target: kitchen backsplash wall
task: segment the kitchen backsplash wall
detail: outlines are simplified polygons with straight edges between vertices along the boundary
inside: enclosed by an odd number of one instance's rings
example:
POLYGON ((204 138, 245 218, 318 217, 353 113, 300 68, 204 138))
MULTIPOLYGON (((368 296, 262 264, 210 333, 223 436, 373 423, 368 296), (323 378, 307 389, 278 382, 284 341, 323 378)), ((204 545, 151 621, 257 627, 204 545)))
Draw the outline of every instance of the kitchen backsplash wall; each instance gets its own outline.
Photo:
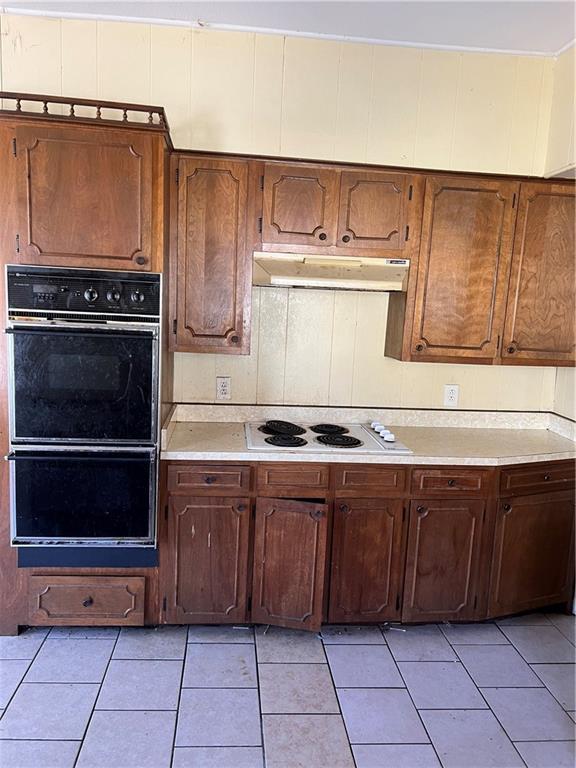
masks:
POLYGON ((384 356, 384 346, 388 296, 381 293, 274 288, 254 288, 253 294, 252 349, 250 356, 175 354, 175 402, 216 402, 216 376, 231 376, 231 402, 240 403, 443 408, 443 384, 458 384, 460 388, 459 407, 464 409, 523 410, 553 410, 556 368, 455 365, 400 362, 384 356))
POLYGON ((564 87, 566 66, 559 64, 555 132, 548 136, 557 63, 551 58, 406 48, 291 37, 120 22, 32 17, 0 13, 2 88, 10 90, 165 105, 176 147, 291 156, 430 168, 541 175, 545 172, 547 151, 555 166, 566 164, 570 149, 570 132, 561 116, 572 109, 572 93, 564 87))
POLYGON ((554 411, 563 416, 576 420, 576 373, 574 368, 558 368, 555 388, 554 411))

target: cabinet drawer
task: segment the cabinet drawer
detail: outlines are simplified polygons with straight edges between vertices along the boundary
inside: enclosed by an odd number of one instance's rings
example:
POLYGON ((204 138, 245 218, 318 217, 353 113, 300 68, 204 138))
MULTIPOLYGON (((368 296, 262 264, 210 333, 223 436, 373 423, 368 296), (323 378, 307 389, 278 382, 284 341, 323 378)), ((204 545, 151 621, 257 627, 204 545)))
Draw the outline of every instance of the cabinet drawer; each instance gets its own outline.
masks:
POLYGON ((168 490, 172 492, 213 494, 221 496, 228 493, 233 495, 249 492, 250 484, 250 467, 234 465, 227 466, 191 465, 171 465, 168 469, 168 490))
POLYGON ((87 576, 30 576, 29 581, 29 623, 37 625, 143 625, 144 619, 145 577, 87 576))
POLYGON ((329 474, 327 465, 285 464, 259 464, 257 470, 257 480, 258 494, 262 496, 281 496, 324 497, 327 492, 329 480, 329 474))
POLYGON ((573 487, 575 480, 575 464, 572 460, 567 462, 556 462, 548 464, 530 465, 502 470, 500 478, 500 493, 505 494, 518 494, 553 491, 573 487))
POLYGON ((416 469, 412 471, 411 492, 417 494, 424 493, 428 495, 443 495, 447 494, 473 495, 478 496, 488 494, 490 481, 493 474, 493 470, 469 469, 443 469, 416 469))
POLYGON ((340 497, 359 496, 370 494, 385 494, 389 496, 394 496, 403 492, 406 485, 406 469, 401 467, 375 467, 351 466, 333 470, 334 484, 335 493, 340 497))

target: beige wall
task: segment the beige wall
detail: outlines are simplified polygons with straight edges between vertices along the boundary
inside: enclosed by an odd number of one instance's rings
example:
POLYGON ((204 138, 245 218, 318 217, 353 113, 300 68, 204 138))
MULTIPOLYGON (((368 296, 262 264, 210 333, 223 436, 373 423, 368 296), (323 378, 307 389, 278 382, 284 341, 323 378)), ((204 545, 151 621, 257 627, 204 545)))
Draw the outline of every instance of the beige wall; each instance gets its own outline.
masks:
POLYGON ((553 76, 553 91, 546 166, 546 175, 552 175, 564 172, 575 167, 574 133, 575 129, 575 85, 576 49, 573 47, 559 56, 554 63, 553 76))
POLYGON ((386 294, 288 289, 254 288, 252 353, 248 356, 175 354, 175 400, 182 402, 215 402, 215 380, 217 375, 231 376, 232 401, 240 403, 395 406, 412 407, 442 407, 443 384, 460 384, 460 407, 468 409, 552 410, 556 370, 552 368, 503 367, 414 363, 403 363, 383 356, 388 298, 386 294))
POLYGON ((554 400, 554 406, 553 410, 560 415, 568 417, 572 419, 576 419, 576 382, 575 369, 571 368, 558 368, 557 373, 554 400))
MULTIPOLYGON (((184 148, 282 155, 431 168, 542 175, 546 166, 551 110, 554 85, 554 148, 566 145, 562 137, 565 69, 551 59, 387 47, 246 33, 201 31, 143 24, 69 20, 0 14, 0 82, 3 89, 158 104, 166 107, 175 145, 184 148)), ((175 400, 212 401, 216 372, 232 376, 233 399, 238 402, 319 403, 441 407, 443 383, 458 383, 461 387, 461 408, 548 409, 554 404, 555 369, 439 365, 396 362, 383 356, 387 296, 383 295, 258 289, 255 293, 253 353, 249 356, 176 355, 175 400)))

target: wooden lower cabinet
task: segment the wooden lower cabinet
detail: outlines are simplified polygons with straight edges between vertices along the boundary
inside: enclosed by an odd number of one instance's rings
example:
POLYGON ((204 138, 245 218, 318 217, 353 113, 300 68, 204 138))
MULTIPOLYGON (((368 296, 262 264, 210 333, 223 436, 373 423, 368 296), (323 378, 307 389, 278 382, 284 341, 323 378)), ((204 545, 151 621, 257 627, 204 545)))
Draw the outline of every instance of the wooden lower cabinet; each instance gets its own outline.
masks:
POLYGON ((164 594, 166 598, 165 620, 169 623, 213 623, 242 622, 246 620, 250 509, 250 498, 228 498, 175 496, 169 498, 166 561, 162 568, 164 575, 164 594))
POLYGON ((321 625, 322 616, 328 523, 327 518, 327 504, 287 499, 258 498, 256 506, 253 585, 251 618, 253 622, 318 631, 321 625))
POLYGON ((489 615, 494 616, 516 613, 567 601, 572 595, 574 576, 573 572, 574 498, 572 491, 561 491, 551 493, 532 495, 500 500, 497 512, 489 600, 489 615))
POLYGON ((404 503, 398 499, 336 499, 335 503, 330 590, 329 622, 374 622, 399 620, 404 561, 403 511, 404 503))
POLYGON ((479 566, 486 502, 482 500, 423 499, 411 502, 410 509, 402 620, 409 622, 427 622, 472 619, 477 617, 477 600, 479 585, 479 566))

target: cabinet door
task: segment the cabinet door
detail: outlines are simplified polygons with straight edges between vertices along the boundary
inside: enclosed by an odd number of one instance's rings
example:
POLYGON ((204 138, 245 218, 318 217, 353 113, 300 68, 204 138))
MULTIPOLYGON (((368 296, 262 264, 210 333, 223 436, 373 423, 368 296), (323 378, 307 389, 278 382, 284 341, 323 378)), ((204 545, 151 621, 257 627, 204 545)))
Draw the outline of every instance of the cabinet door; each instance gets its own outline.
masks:
POLYGON ((411 502, 402 617, 403 621, 448 621, 474 618, 478 591, 478 571, 485 502, 480 500, 435 500, 430 499, 411 502))
POLYGON ((241 622, 246 619, 248 551, 250 511, 249 498, 212 498, 171 496, 169 501, 168 538, 166 550, 166 561, 163 565, 166 602, 166 621, 170 623, 214 623, 241 622))
POLYGON ((404 564, 403 531, 403 500, 367 499, 336 499, 335 507, 329 618, 331 622, 376 622, 400 619, 400 596, 404 564))
POLYGON ((504 316, 504 308, 512 247, 515 211, 514 206, 518 183, 498 180, 460 179, 434 177, 427 180, 426 188, 411 350, 412 359, 459 358, 489 360, 497 357, 504 316))
POLYGON ((37 126, 23 125, 16 129, 16 161, 18 165, 18 241, 21 261, 50 265, 67 265, 83 267, 151 270, 153 244, 153 193, 154 137, 135 131, 59 126, 37 126))
POLYGON ((177 258, 172 263, 172 311, 173 323, 172 346, 174 350, 201 352, 248 352, 251 287, 250 253, 247 247, 247 218, 249 162, 224 159, 181 157, 175 159, 179 175, 175 229, 177 234, 177 258))
POLYGON ((259 498, 257 502, 254 554, 254 573, 251 617, 253 622, 318 631, 321 626, 326 553, 327 525, 327 507, 323 504, 288 500, 259 498))
POLYGON ((409 234, 406 221, 406 209, 412 190, 410 177, 404 174, 375 172, 343 171, 341 175, 337 241, 337 245, 345 248, 370 249, 375 257, 379 255, 378 251, 382 251, 382 256, 389 257, 393 255, 389 251, 401 251, 405 248, 409 234))
POLYGON ((268 164, 265 168, 264 183, 262 242, 266 244, 281 244, 311 246, 316 248, 334 245, 336 241, 336 232, 338 197, 338 172, 334 169, 310 166, 268 164))
POLYGON ((575 274, 575 190, 572 184, 544 184, 535 182, 521 185, 519 206, 502 350, 502 358, 505 363, 523 362, 573 364, 575 360, 575 334, 574 317, 576 309, 574 292, 575 274))
POLYGON ((505 499, 500 501, 497 511, 489 602, 489 613, 494 616, 514 613, 567 601, 571 596, 573 581, 573 565, 574 500, 572 492, 560 492, 505 499))

